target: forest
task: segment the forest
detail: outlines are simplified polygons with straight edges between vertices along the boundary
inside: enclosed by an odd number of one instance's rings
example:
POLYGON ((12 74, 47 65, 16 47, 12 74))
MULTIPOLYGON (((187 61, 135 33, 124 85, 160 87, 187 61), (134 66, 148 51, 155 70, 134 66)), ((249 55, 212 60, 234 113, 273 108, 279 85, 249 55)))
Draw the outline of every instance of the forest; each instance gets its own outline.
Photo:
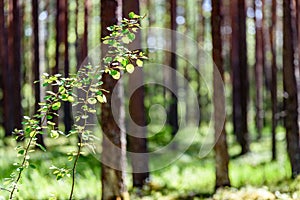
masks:
POLYGON ((156 200, 186 200, 191 199, 224 200, 300 200, 300 12, 300 0, 55 0, 0 0, 0 199, 49 199, 156 200))

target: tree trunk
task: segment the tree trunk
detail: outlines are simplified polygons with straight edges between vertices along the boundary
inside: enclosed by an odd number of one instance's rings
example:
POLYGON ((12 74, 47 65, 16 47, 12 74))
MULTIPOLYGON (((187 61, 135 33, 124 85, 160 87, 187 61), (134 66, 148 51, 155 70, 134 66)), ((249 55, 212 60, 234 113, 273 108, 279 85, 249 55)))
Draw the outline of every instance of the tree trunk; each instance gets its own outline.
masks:
POLYGON ((221 19, 222 17, 220 12, 221 6, 221 2, 218 0, 212 0, 212 15, 211 19, 212 29, 213 53, 213 58, 215 65, 213 72, 214 74, 213 78, 214 90, 213 94, 214 96, 213 100, 214 104, 214 125, 215 137, 216 143, 214 149, 215 149, 216 169, 216 188, 227 186, 230 186, 230 182, 228 174, 228 170, 229 156, 227 148, 226 134, 225 129, 225 122, 223 125, 223 118, 226 114, 225 107, 225 100, 223 76, 224 72, 223 71, 222 48, 221 29, 221 19), (223 80, 218 79, 219 75, 223 80), (219 126, 222 122, 221 127, 219 126))
MULTIPOLYGON (((129 124, 128 143, 128 147, 131 153, 131 161, 133 173, 132 172, 133 180, 133 186, 135 187, 142 188, 144 184, 148 181, 149 177, 149 159, 147 153, 148 152, 147 145, 147 137, 145 107, 144 103, 145 91, 144 86, 142 86, 144 81, 142 68, 136 67, 134 73, 130 75, 129 80, 129 94, 133 94, 130 98, 129 108, 130 114, 131 119, 129 124), (140 85, 142 87, 135 88, 140 85), (137 172, 143 172, 141 173, 135 173, 137 172)), ((133 0, 129 1, 123 0, 123 17, 128 19, 128 15, 131 11, 137 14, 140 14, 139 1, 137 0, 133 0)), ((141 33, 137 32, 134 42, 128 46, 132 50, 141 49, 141 33)))
POLYGON ((5 136, 10 136, 14 128, 13 125, 12 105, 13 106, 11 99, 12 92, 11 83, 11 79, 12 75, 10 69, 8 61, 8 44, 7 27, 5 23, 6 21, 4 13, 4 0, 0 0, 0 33, 1 31, 2 35, 0 38, 0 44, 1 52, 0 50, 1 56, 0 63, 2 71, 2 75, 3 79, 1 79, 2 83, 3 91, 3 114, 4 122, 5 136))
POLYGON ((270 41, 271 50, 272 58, 271 64, 272 72, 272 84, 271 91, 272 111, 272 160, 276 160, 276 151, 277 153, 276 144, 276 133, 277 119, 278 121, 277 114, 277 71, 276 52, 276 7, 277 5, 276 0, 272 0, 272 9, 271 7, 272 13, 272 21, 271 25, 269 29, 270 41))
POLYGON ((245 0, 234 0, 231 2, 232 36, 232 41, 231 60, 232 68, 233 90, 233 117, 234 133, 236 134, 237 140, 240 145, 242 149, 240 154, 246 154, 249 150, 249 140, 247 122, 247 109, 249 85, 248 80, 248 74, 246 42, 246 27, 245 4, 245 0))
MULTIPOLYGON (((62 39, 62 31, 63 27, 61 27, 61 22, 63 19, 63 12, 61 6, 62 5, 64 0, 57 0, 56 3, 56 22, 55 26, 56 30, 56 36, 55 40, 56 40, 55 59, 55 65, 53 69, 52 70, 52 74, 57 74, 60 72, 59 67, 61 61, 60 56, 60 47, 62 39)), ((58 117, 54 114, 52 115, 53 119, 50 120, 56 124, 57 128, 59 126, 59 122, 58 117)), ((58 88, 57 86, 53 86, 52 89, 54 93, 56 93, 58 92, 58 88)), ((57 114, 57 111, 52 110, 51 112, 57 114)))
POLYGON ((283 3, 284 18, 283 27, 284 34, 283 37, 283 74, 284 90, 287 95, 284 99, 284 106, 286 114, 284 118, 284 124, 286 129, 287 149, 292 169, 292 176, 295 177, 300 173, 300 154, 299 137, 298 114, 298 106, 297 87, 295 74, 294 55, 294 46, 295 40, 293 32, 291 10, 291 0, 284 0, 283 3))
MULTIPOLYGON (((4 47, 4 37, 5 27, 4 20, 5 22, 4 11, 4 1, 2 0, 0 0, 0 33, 2 33, 2 37, 0 39, 0 67, 1 65, 0 72, 0 88, 3 94, 4 89, 3 76, 3 68, 7 67, 6 66, 4 63, 6 62, 2 60, 4 59, 3 55, 4 51, 6 51, 4 47)), ((4 117, 3 119, 4 111, 4 100, 2 97, 0 100, 0 113, 3 113, 0 120, 0 126, 4 127, 4 117)))
MULTIPOLYGON (((102 200, 121 199, 125 199, 128 195, 125 184, 126 155, 126 134, 124 131, 124 118, 123 95, 123 86, 120 84, 115 88, 117 81, 107 74, 103 74, 103 88, 111 92, 107 94, 107 103, 101 105, 101 124, 103 132, 102 151, 102 200), (112 112, 112 98, 111 94, 114 89, 117 93, 116 97, 113 102, 117 112, 114 119, 112 112)), ((107 27, 118 23, 118 20, 121 15, 119 7, 123 3, 119 0, 101 0, 101 39, 109 34, 107 27)), ((101 53, 102 58, 105 57, 107 50, 103 45, 101 53)))
POLYGON ((169 109, 168 122, 172 129, 172 135, 175 136, 179 128, 178 121, 178 109, 177 88, 177 80, 176 76, 177 66, 177 59, 176 50, 177 48, 176 35, 175 31, 177 30, 177 26, 176 19, 177 14, 176 12, 177 4, 176 0, 169 0, 170 4, 170 11, 171 17, 170 15, 171 21, 171 31, 172 29, 171 36, 171 56, 170 67, 173 69, 170 75, 170 79, 173 90, 171 94, 171 101, 169 109))
POLYGON ((260 0, 258 1, 254 0, 254 9, 255 13, 259 13, 259 10, 262 14, 262 16, 260 16, 256 14, 255 17, 255 23, 256 31, 255 38, 256 42, 255 49, 255 57, 256 61, 255 66, 255 74, 256 96, 255 104, 256 110, 256 114, 255 118, 257 133, 257 137, 258 141, 261 138, 262 134, 261 132, 263 127, 264 109, 263 111, 263 80, 264 58, 264 47, 263 26, 263 7, 264 1, 260 0))
MULTIPOLYGON (((61 7, 63 14, 61 25, 62 29, 62 43, 64 46, 64 76, 67 77, 69 76, 69 52, 68 33, 68 0, 61 0, 61 7)), ((71 111, 71 103, 69 102, 64 102, 64 118, 65 132, 67 135, 72 128, 73 123, 71 111)))
POLYGON ((198 71, 196 74, 197 89, 196 87, 197 95, 197 99, 200 110, 200 119, 198 125, 200 126, 202 119, 202 118, 204 115, 201 102, 201 94, 200 90, 201 86, 201 80, 200 67, 202 62, 204 62, 200 59, 203 59, 204 56, 199 55, 202 53, 201 51, 203 47, 204 42, 205 28, 205 18, 204 18, 202 6, 203 6, 204 0, 201 0, 198 5, 198 18, 200 23, 198 24, 200 25, 197 30, 197 39, 198 45, 202 45, 198 48, 197 57, 197 62, 199 63, 197 66, 198 71))
POLYGON ((88 55, 88 24, 89 4, 89 0, 85 0, 84 5, 84 30, 82 44, 81 62, 85 61, 84 60, 88 55))
MULTIPOLYGON (((33 36, 34 34, 33 43, 33 69, 34 79, 35 81, 40 80, 40 70, 39 66, 40 62, 39 57, 39 24, 38 19, 39 11, 38 0, 32 0, 32 11, 33 31, 33 36)), ((41 96, 40 89, 40 83, 38 82, 34 84, 35 106, 34 113, 38 113, 39 107, 39 102, 41 101, 40 96, 41 96)), ((44 141, 43 139, 43 135, 39 134, 37 136, 37 143, 45 147, 44 141)))
POLYGON ((9 126, 9 131, 5 134, 10 135, 14 128, 21 129, 22 127, 22 118, 21 95, 21 40, 15 38, 21 38, 20 17, 20 6, 18 0, 10 0, 9 3, 9 18, 8 51, 9 67, 10 75, 12 75, 7 78, 10 79, 8 83, 11 84, 10 89, 6 92, 9 92, 9 111, 10 109, 9 117, 12 122, 12 126, 9 126))

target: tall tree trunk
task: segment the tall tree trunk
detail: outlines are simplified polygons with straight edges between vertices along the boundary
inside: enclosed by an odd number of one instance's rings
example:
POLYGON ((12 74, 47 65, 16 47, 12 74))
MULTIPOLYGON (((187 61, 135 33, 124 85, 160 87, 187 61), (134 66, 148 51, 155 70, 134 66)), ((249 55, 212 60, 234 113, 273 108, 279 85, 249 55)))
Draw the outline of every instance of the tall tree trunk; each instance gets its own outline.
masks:
MULTIPOLYGON (((296 0, 296 23, 297 31, 297 35, 298 43, 297 41, 298 47, 297 45, 298 49, 298 64, 299 62, 298 66, 300 66, 300 25, 299 27, 300 21, 300 0, 296 0)), ((300 70, 299 71, 300 73, 300 70)))
POLYGON ((8 51, 9 65, 11 76, 7 78, 10 79, 9 84, 11 84, 10 90, 7 91, 11 94, 9 100, 10 114, 9 112, 10 117, 9 118, 13 120, 7 134, 10 135, 14 128, 21 129, 22 127, 22 118, 21 95, 21 44, 20 40, 21 36, 20 17, 20 6, 18 0, 10 0, 9 3, 9 18, 8 51))
MULTIPOLYGON (((61 0, 61 8, 63 13, 62 14, 61 29, 62 27, 62 43, 64 46, 64 71, 64 76, 67 77, 69 76, 69 52, 68 33, 68 0, 61 0)), ((71 114, 71 103, 69 102, 64 102, 64 118, 65 132, 67 135, 72 128, 72 126, 73 122, 71 114)))
POLYGON ((272 13, 272 17, 271 21, 272 21, 271 25, 269 28, 270 42, 272 58, 271 64, 272 72, 272 84, 271 91, 272 111, 272 160, 275 160, 277 151, 276 146, 276 136, 277 116, 277 71, 276 52, 276 7, 277 5, 276 0, 272 0, 272 9, 271 7, 272 13))
MULTIPOLYGON (((130 152, 132 152, 131 157, 131 161, 133 173, 133 186, 135 187, 142 188, 144 184, 148 181, 149 175, 149 159, 147 153, 148 152, 147 145, 147 140, 146 136, 147 134, 146 125, 145 104, 144 106, 145 89, 143 85, 143 72, 142 68, 136 67, 134 72, 129 78, 129 94, 133 94, 130 98, 129 108, 130 114, 131 119, 129 124, 128 145, 130 152), (142 173, 135 173, 137 172, 144 172, 142 173), (136 86, 142 86, 137 88, 136 86)), ((131 11, 137 14, 140 14, 139 1, 137 0, 133 0, 129 1, 123 0, 123 17, 128 18, 128 15, 131 11)), ((141 49, 141 35, 140 30, 136 35, 134 42, 128 47, 132 50, 141 49)))
POLYGON ((246 40, 246 27, 245 4, 245 0, 234 0, 231 2, 232 36, 232 41, 231 60, 232 68, 233 90, 233 118, 234 132, 237 136, 237 140, 242 147, 241 154, 246 154, 249 150, 249 140, 247 122, 247 110, 249 85, 248 80, 248 74, 246 40))
MULTIPOLYGON (((56 56, 55 58, 56 64, 53 70, 54 75, 55 74, 59 73, 59 68, 63 68, 65 78, 66 77, 68 77, 69 73, 69 55, 68 48, 69 50, 68 37, 68 0, 57 0, 57 4, 56 29, 56 56)), ((64 102, 64 117, 63 117, 65 128, 65 133, 68 134, 72 127, 73 121, 72 122, 71 111, 71 107, 70 102, 64 102)), ((54 120, 53 120, 58 126, 58 118, 54 116, 54 120)), ((53 88, 54 92, 57 92, 58 87, 54 86, 53 88)))
MULTIPOLYGON (((34 54, 33 63, 33 69, 34 79, 35 81, 40 79, 40 70, 39 66, 40 62, 39 57, 39 24, 38 20, 39 10, 38 0, 32 0, 32 11, 33 31, 33 36, 34 34, 33 43, 33 56, 34 54)), ((38 113, 39 107, 39 102, 41 101, 40 96, 40 84, 39 82, 34 84, 35 104, 35 106, 34 113, 38 113)), ((43 135, 39 134, 37 136, 37 143, 45 147, 44 141, 43 139, 43 135)))
POLYGON ((89 4, 90 4, 89 0, 85 0, 84 5, 84 28, 82 44, 81 62, 83 62, 83 61, 88 55, 88 24, 89 18, 88 20, 89 14, 88 16, 89 12, 89 4))
POLYGON ((221 27, 221 19, 222 17, 220 12, 221 6, 221 2, 218 0, 212 0, 212 15, 211 19, 212 29, 213 51, 213 59, 216 66, 213 71, 213 77, 214 93, 213 91, 214 99, 213 97, 214 105, 214 125, 215 137, 216 143, 214 149, 215 149, 216 171, 216 188, 222 187, 231 185, 228 174, 228 170, 229 156, 227 148, 226 134, 225 129, 225 122, 220 128, 220 124, 224 120, 226 120, 222 117, 226 115, 225 106, 225 98, 223 80, 224 80, 223 75, 224 77, 222 54, 222 50, 221 27), (222 80, 218 79, 219 75, 222 79, 222 80))
MULTIPOLYGON (((107 103, 101 105, 101 124, 103 132, 102 151, 102 200, 119 199, 125 199, 128 195, 125 184, 126 155, 126 134, 124 131, 124 116, 123 93, 123 88, 121 84, 116 85, 117 81, 107 74, 103 74, 103 88, 112 92, 107 95, 107 103), (114 119, 112 112, 112 98, 111 94, 114 89, 117 92, 116 99, 113 99, 114 105, 118 109, 114 119)), ((102 38, 110 34, 106 28, 114 24, 117 24, 121 14, 119 7, 123 3, 119 0, 101 0, 101 38, 102 38)), ((105 57, 107 50, 103 45, 101 53, 102 58, 105 57)))
MULTIPOLYGON (((0 39, 0 67, 1 65, 0 70, 0 88, 3 94, 4 89, 3 76, 3 68, 7 67, 6 66, 4 63, 6 62, 2 60, 4 59, 3 54, 5 50, 4 45, 4 37, 5 27, 4 20, 5 22, 4 11, 4 1, 2 0, 0 0, 0 33, 2 33, 2 37, 0 39)), ((0 113, 3 113, 0 120, 0 126, 4 127, 4 117, 3 119, 4 111, 4 100, 2 97, 0 100, 0 113)))
POLYGON ((177 80, 176 76, 177 66, 177 58, 176 51, 177 47, 176 36, 177 25, 176 20, 177 13, 176 12, 177 4, 176 0, 169 0, 170 4, 170 10, 171 14, 170 19, 171 17, 171 31, 172 29, 171 36, 171 56, 170 67, 173 69, 170 75, 170 79, 173 90, 171 94, 171 101, 169 109, 168 122, 172 129, 172 135, 174 136, 177 132, 179 128, 178 121, 178 109, 177 88, 177 80))
POLYGON ((264 47, 263 26, 263 7, 264 1, 262 0, 254 0, 254 4, 255 20, 256 33, 255 36, 256 43, 255 48, 255 59, 256 57, 255 69, 256 101, 255 99, 256 114, 255 118, 257 133, 257 139, 260 139, 262 135, 261 130, 262 132, 263 124, 264 113, 263 106, 263 80, 264 58, 264 47), (259 13, 261 12, 261 16, 257 13, 259 13))
POLYGON ((202 45, 198 48, 197 57, 197 63, 199 63, 197 66, 198 71, 196 74, 196 78, 197 86, 196 91, 197 89, 197 99, 200 110, 200 119, 198 125, 200 126, 202 118, 203 115, 204 117, 204 113, 202 108, 201 99, 201 91, 200 93, 201 84, 200 67, 202 62, 204 62, 200 59, 203 59, 204 56, 199 55, 202 53, 201 51, 203 47, 204 42, 205 28, 205 19, 203 14, 203 10, 202 5, 203 7, 204 0, 201 0, 198 5, 198 11, 199 27, 197 23, 197 25, 194 25, 199 28, 195 29, 197 30, 197 39, 198 45, 202 45))
POLYGON ((76 38, 75 43, 76 59, 77 65, 76 69, 79 70, 80 66, 82 62, 80 48, 81 50, 80 45, 80 40, 78 32, 78 20, 79 4, 79 0, 75 0, 75 28, 74 26, 75 30, 75 34, 76 38))
POLYGON ((295 177, 300 174, 300 155, 299 136, 298 113, 298 106, 297 87, 295 74, 294 55, 294 44, 295 40, 293 30, 292 24, 291 7, 291 0, 283 0, 283 6, 284 16, 283 29, 284 33, 283 38, 283 76, 284 90, 287 95, 284 99, 284 104, 286 115, 284 118, 284 124, 286 129, 287 149, 292 168, 292 176, 295 177))
MULTIPOLYGON (((188 61, 193 58, 193 57, 189 55, 188 51, 184 52, 184 58, 186 59, 184 63, 184 67, 183 71, 184 77, 186 81, 184 83, 184 88, 186 98, 187 96, 187 100, 189 96, 189 85, 190 81, 189 66, 190 66, 188 61)), ((188 31, 196 31, 192 29, 189 25, 188 14, 188 1, 185 1, 184 6, 184 16, 185 20, 184 27, 185 25, 185 30, 183 34, 187 35, 188 33, 188 31)), ((189 105, 188 100, 185 103, 185 122, 188 123, 189 123, 190 111, 191 113, 188 103, 189 105)), ((186 43, 184 43, 183 46, 183 48, 188 49, 188 47, 186 43)), ((198 74, 197 70, 196 73, 198 74)))
MULTIPOLYGON (((56 3, 56 23, 55 21, 56 36, 55 40, 56 40, 55 59, 55 65, 53 69, 52 70, 52 74, 57 74, 60 72, 59 67, 61 59, 60 58, 60 53, 62 38, 62 31, 63 27, 61 27, 61 22, 63 19, 63 11, 61 7, 61 3, 62 5, 64 0, 57 0, 56 3)), ((57 125, 55 126, 59 126, 59 121, 57 116, 57 111, 52 110, 51 112, 56 114, 54 114, 52 115, 53 119, 50 119, 57 125)), ((52 89, 54 93, 56 93, 58 92, 58 88, 57 86, 53 86, 52 89)))
POLYGON ((1 52, 0 50, 1 56, 0 63, 2 71, 2 75, 3 79, 1 79, 3 88, 3 114, 4 122, 5 136, 9 136, 12 132, 14 127, 13 126, 13 120, 12 109, 13 105, 11 101, 12 90, 11 86, 11 80, 12 76, 8 61, 8 44, 7 27, 5 23, 6 21, 4 13, 4 0, 0 0, 0 28, 2 35, 0 38, 0 44, 1 52))

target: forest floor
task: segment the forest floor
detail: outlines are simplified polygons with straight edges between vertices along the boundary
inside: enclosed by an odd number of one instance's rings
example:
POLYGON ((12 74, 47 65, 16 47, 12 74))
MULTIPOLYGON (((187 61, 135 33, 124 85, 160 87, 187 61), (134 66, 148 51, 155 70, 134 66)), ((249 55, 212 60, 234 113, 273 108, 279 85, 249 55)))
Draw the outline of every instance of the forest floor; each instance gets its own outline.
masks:
MULTIPOLYGON (((215 175, 213 152, 209 153, 204 159, 199 157, 199 141, 192 144, 184 154, 176 161, 162 169, 151 172, 151 182, 140 191, 131 188, 131 178, 129 173, 127 177, 127 183, 132 199, 156 200, 186 199, 229 200, 268 200, 279 199, 283 200, 296 199, 300 200, 300 177, 294 180, 290 180, 290 167, 285 150, 284 132, 279 130, 277 135, 278 153, 277 161, 271 161, 271 141, 269 137, 265 136, 258 142, 251 142, 251 153, 243 156, 234 157, 240 150, 237 144, 233 143, 233 136, 229 136, 229 151, 232 158, 230 161, 229 170, 232 187, 219 190, 214 193, 215 175)), ((67 166, 71 164, 67 159, 66 152, 73 148, 63 143, 55 143, 46 141, 48 145, 47 153, 39 151, 32 153, 31 160, 38 168, 25 170, 19 189, 18 199, 67 199, 70 186, 70 178, 65 178, 57 181, 49 168, 51 165, 62 166, 67 166)), ((77 170, 78 171, 75 192, 76 199, 100 199, 101 189, 100 175, 101 167, 100 161, 90 152, 80 158, 77 170)), ((9 176, 13 169, 12 163, 18 161, 13 145, 6 147, 0 143, 0 181, 9 176)), ((0 190, 0 199, 7 199, 7 192, 0 190)), ((4 186, 1 181, 0 186, 4 186)))

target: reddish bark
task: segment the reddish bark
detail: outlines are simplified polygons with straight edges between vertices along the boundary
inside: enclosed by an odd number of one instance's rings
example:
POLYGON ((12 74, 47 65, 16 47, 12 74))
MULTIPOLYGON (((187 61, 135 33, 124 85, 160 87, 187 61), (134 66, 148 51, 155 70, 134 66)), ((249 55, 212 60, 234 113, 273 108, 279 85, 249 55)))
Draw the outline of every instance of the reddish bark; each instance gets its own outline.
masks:
POLYGON ((293 30, 292 24, 291 5, 291 0, 284 0, 283 3, 284 18, 283 25, 283 29, 284 33, 283 38, 283 76, 284 90, 287 95, 284 99, 284 106, 286 114, 284 118, 284 125, 286 129, 287 149, 292 169, 292 176, 295 177, 300 174, 300 154, 299 137, 298 114, 298 106, 297 87, 295 74, 294 53, 294 44, 296 40, 293 30))
MULTIPOLYGON (((103 88, 110 91, 116 90, 117 94, 113 102, 117 112, 114 118, 112 111, 112 98, 111 93, 107 93, 107 103, 101 105, 101 124, 103 132, 102 151, 102 159, 103 163, 101 176, 102 176, 102 200, 117 199, 124 199, 128 195, 125 184, 126 155, 126 134, 124 131, 124 118, 123 95, 123 88, 121 84, 115 88, 117 81, 113 79, 109 74, 103 74, 103 88)), ((120 0, 101 0, 101 38, 102 38, 110 34, 106 28, 118 22, 118 17, 120 17, 122 13, 117 12, 122 3, 120 0)), ((107 50, 102 45, 101 58, 105 57, 107 50)))
POLYGON ((176 51, 177 47, 176 36, 177 25, 176 20, 177 13, 176 12, 177 4, 176 0, 169 0, 170 4, 170 9, 171 27, 170 27, 172 31, 171 34, 171 54, 170 67, 173 69, 170 75, 170 79, 172 87, 171 100, 171 102, 169 108, 168 118, 168 122, 172 129, 172 135, 174 136, 177 132, 179 128, 178 121, 178 109, 177 88, 177 82, 176 73, 175 73, 177 69, 177 58, 176 51))
POLYGON ((213 97, 214 105, 215 137, 216 143, 214 149, 215 149, 216 171, 216 188, 222 187, 231 185, 228 174, 228 170, 229 156, 227 148, 226 136, 225 127, 225 123, 220 127, 219 123, 223 122, 222 115, 226 115, 225 106, 225 97, 223 84, 224 76, 223 64, 222 53, 221 24, 221 15, 220 11, 221 7, 221 4, 219 0, 212 0, 212 15, 211 20, 212 28, 213 50, 213 59, 216 66, 213 71, 214 75, 214 99, 213 97), (217 79, 219 73, 222 79, 222 80, 217 79))
POLYGON ((275 160, 277 151, 276 146, 276 128, 278 119, 277 116, 277 71, 276 52, 276 4, 277 6, 276 0, 272 0, 272 9, 271 7, 272 13, 272 21, 271 25, 269 29, 270 38, 270 42, 272 58, 271 64, 272 72, 272 84, 271 91, 272 111, 272 160, 275 160))
POLYGON ((11 124, 9 126, 6 135, 10 135, 14 128, 21 129, 22 127, 21 123, 22 121, 21 93, 21 40, 16 38, 21 38, 20 15, 20 6, 18 0, 9 1, 9 11, 8 42, 8 64, 9 68, 8 70, 10 76, 7 77, 8 81, 7 83, 10 84, 8 92, 8 100, 9 100, 8 104, 9 109, 8 118, 11 124))
POLYGON ((248 95, 249 87, 248 78, 248 74, 246 40, 246 31, 245 0, 233 0, 231 3, 231 9, 232 31, 232 39, 231 60, 232 70, 233 92, 233 118, 234 132, 240 145, 242 149, 240 154, 246 154, 249 150, 249 137, 247 123, 247 113, 248 95))
MULTIPOLYGON (((145 95, 144 86, 142 86, 134 90, 136 85, 143 85, 144 80, 143 76, 143 72, 142 68, 136 67, 134 73, 130 75, 129 80, 129 93, 132 94, 129 105, 129 109, 132 120, 129 125, 128 145, 129 151, 138 154, 132 154, 131 161, 133 173, 132 172, 133 180, 133 186, 135 187, 142 188, 147 181, 149 177, 149 164, 148 157, 146 153, 148 152, 147 145, 147 140, 146 136, 147 134, 145 126, 146 126, 146 120, 144 100, 145 95), (144 173, 135 173, 133 172, 144 171, 144 173)), ((123 17, 128 18, 128 14, 131 12, 138 14, 140 13, 139 2, 138 0, 133 0, 129 1, 123 0, 123 17)), ((134 41, 129 47, 131 49, 141 49, 141 34, 142 33, 138 32, 134 41)))
POLYGON ((257 133, 257 139, 261 139, 261 133, 263 126, 264 111, 263 108, 263 79, 264 59, 265 56, 264 51, 264 46, 263 25, 263 19, 264 21, 263 15, 264 17, 263 9, 264 1, 262 0, 260 1, 254 1, 254 9, 255 13, 259 13, 259 10, 262 14, 262 16, 255 16, 256 37, 255 38, 256 42, 255 49, 255 56, 256 60, 255 67, 255 77, 256 95, 255 104, 256 110, 256 114, 255 118, 257 133))
MULTIPOLYGON (((34 36, 33 41, 33 67, 34 80, 38 80, 40 79, 40 75, 39 70, 40 70, 39 66, 40 62, 39 55, 39 26, 38 17, 39 13, 38 0, 32 0, 32 7, 33 35, 34 36)), ((34 84, 35 105, 35 110, 34 108, 35 113, 38 113, 39 107, 39 102, 41 101, 40 96, 41 95, 40 88, 40 84, 39 82, 34 84)), ((45 146, 42 134, 38 134, 37 137, 37 143, 45 147, 45 146)))

